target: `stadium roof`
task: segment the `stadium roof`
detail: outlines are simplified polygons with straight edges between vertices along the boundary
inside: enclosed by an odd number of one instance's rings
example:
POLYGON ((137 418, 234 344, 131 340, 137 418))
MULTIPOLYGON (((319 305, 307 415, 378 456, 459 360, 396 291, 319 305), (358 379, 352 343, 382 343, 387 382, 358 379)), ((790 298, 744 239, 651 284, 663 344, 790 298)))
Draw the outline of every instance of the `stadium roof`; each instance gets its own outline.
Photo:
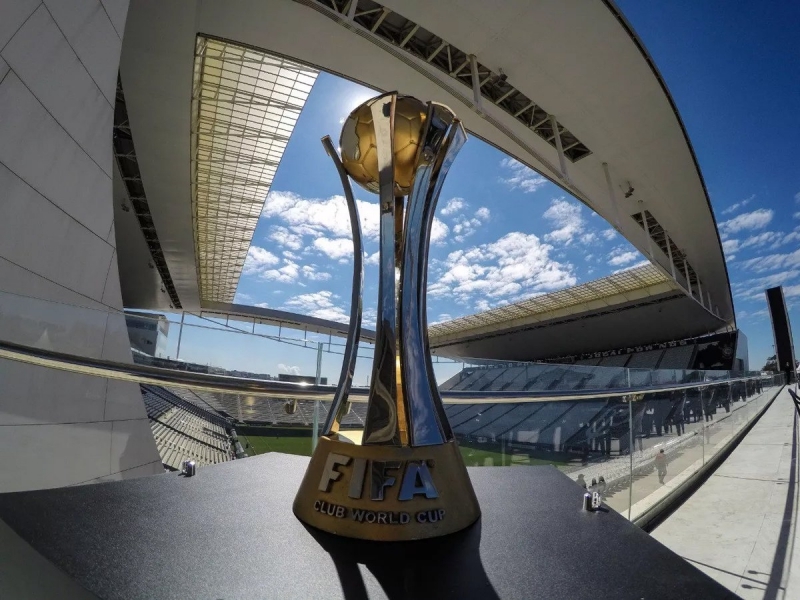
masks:
POLYGON ((429 329, 429 336, 433 345, 447 339, 455 339, 480 333, 504 330, 514 326, 546 321, 567 315, 586 312, 599 307, 605 307, 646 298, 668 291, 679 289, 669 278, 651 264, 619 272, 607 277, 551 293, 539 295, 523 301, 475 314, 432 325, 429 329))
POLYGON ((201 301, 232 302, 241 272, 262 208, 288 141, 319 72, 299 63, 227 42, 198 36, 196 46, 192 115, 192 214, 201 301))
MULTIPOLYGON (((611 0, 575 2, 514 0, 498 6, 478 0, 385 0, 380 4, 370 0, 232 0, 223 3, 189 0, 180 3, 132 2, 125 31, 120 71, 139 167, 168 272, 182 307, 196 310, 201 301, 191 208, 191 104, 185 91, 191 88, 198 37, 229 41, 353 79, 377 90, 396 90, 447 104, 460 116, 469 131, 538 171, 604 217, 687 295, 696 333, 734 323, 733 305, 720 240, 704 184, 687 135, 663 81, 642 44, 611 0)), ((125 304, 142 307, 155 296, 146 289, 132 285, 125 304)), ((127 261, 125 248, 119 247, 121 276, 146 268, 141 260, 127 261)))
POLYGON ((433 325, 429 329, 430 343, 433 353, 445 356, 513 360, 536 360, 681 339, 720 329, 720 320, 691 299, 675 281, 653 265, 643 265, 574 287, 543 295, 481 313, 433 325))

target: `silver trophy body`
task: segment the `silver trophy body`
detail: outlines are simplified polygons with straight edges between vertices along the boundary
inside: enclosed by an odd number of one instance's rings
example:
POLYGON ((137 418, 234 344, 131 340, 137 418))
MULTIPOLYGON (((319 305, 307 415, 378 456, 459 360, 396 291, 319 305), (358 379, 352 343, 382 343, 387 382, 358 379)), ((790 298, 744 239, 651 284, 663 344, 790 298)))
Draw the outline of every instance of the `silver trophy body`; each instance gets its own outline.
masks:
POLYGON ((322 140, 340 175, 350 215, 355 254, 350 328, 337 392, 294 505, 295 514, 309 525, 341 535, 376 540, 401 540, 433 537, 457 531, 475 522, 481 513, 438 393, 429 351, 426 309, 427 262, 435 208, 447 172, 467 138, 462 125, 447 106, 390 93, 372 99, 356 109, 344 126, 340 159, 328 138, 322 140), (380 257, 378 314, 375 349, 366 421, 360 447, 338 436, 352 380, 361 321, 363 252, 357 208, 347 175, 380 197, 380 257))

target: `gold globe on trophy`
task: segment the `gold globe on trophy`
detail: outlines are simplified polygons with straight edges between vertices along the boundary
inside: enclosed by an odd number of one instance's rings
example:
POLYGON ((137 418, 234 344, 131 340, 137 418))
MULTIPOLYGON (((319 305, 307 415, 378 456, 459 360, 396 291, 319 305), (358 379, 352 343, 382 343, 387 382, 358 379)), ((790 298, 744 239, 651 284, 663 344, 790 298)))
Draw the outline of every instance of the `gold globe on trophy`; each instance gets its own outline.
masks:
MULTIPOLYGON (((371 108, 373 99, 360 105, 350 113, 343 125, 339 143, 342 164, 354 181, 368 191, 379 194, 378 154, 374 123, 371 108)), ((410 96, 397 96, 393 137, 394 163, 394 196, 404 196, 409 194, 415 171, 415 163, 427 113, 427 105, 410 96)))
POLYGON ((472 525, 480 516, 479 505, 440 397, 433 372, 427 330, 426 292, 428 252, 436 205, 446 174, 467 138, 463 126, 448 107, 391 92, 368 101, 354 110, 344 124, 340 140, 341 158, 327 135, 321 142, 337 168, 348 207, 354 247, 353 286, 349 329, 338 386, 329 413, 292 508, 296 516, 308 525, 341 536, 380 541, 419 540, 453 533, 472 525), (364 254, 357 206, 348 177, 379 197, 380 242, 378 310, 374 358, 361 445, 355 445, 339 433, 342 420, 347 413, 361 327, 364 254))

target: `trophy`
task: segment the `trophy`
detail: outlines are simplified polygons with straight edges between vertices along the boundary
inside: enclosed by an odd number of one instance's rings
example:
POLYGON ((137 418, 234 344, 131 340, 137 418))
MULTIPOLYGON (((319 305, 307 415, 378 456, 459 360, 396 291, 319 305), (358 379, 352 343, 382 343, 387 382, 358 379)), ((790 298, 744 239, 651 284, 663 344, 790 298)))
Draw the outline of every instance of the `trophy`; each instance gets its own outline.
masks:
POLYGON ((461 123, 448 107, 392 92, 372 99, 355 108, 344 124, 340 140, 341 159, 327 136, 322 142, 338 171, 347 200, 354 245, 354 265, 350 328, 346 344, 339 384, 320 437, 293 505, 294 513, 300 520, 316 528, 346 537, 390 541, 424 539, 456 532, 474 523, 480 515, 479 506, 436 386, 429 352, 426 309, 427 260, 436 203, 448 170, 467 137, 461 123), (373 367, 362 444, 358 446, 339 434, 340 424, 347 411, 361 321, 363 252, 357 208, 348 177, 380 197, 380 255, 378 317, 373 367))

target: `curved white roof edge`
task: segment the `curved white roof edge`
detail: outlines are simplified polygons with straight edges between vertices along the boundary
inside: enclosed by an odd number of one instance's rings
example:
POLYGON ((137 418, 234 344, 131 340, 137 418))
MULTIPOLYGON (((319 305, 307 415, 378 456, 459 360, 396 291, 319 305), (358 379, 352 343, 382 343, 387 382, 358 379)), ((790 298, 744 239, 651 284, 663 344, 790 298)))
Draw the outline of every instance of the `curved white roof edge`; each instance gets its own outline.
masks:
MULTIPOLYGON (((286 311, 239 304, 210 301, 201 302, 199 316, 224 317, 237 321, 283 327, 338 337, 347 337, 349 324, 286 311)), ((375 330, 361 328, 360 341, 374 343, 375 339, 375 330)))
POLYGON ((370 0, 359 0, 354 15, 347 14, 343 0, 326 3, 315 0, 260 2, 256 0, 234 0, 224 3, 196 0, 179 4, 132 3, 120 64, 132 129, 153 214, 171 271, 189 272, 191 220, 168 218, 188 209, 189 109, 185 90, 190 83, 195 35, 199 34, 230 40, 283 55, 382 90, 395 89, 450 105, 472 133, 522 161, 567 190, 605 218, 645 255, 726 323, 735 323, 729 281, 714 217, 693 150, 669 92, 638 37, 613 3, 599 0, 568 4, 554 0, 509 2, 501 12, 494 5, 476 0, 451 0, 432 3, 421 0, 385 0, 381 6, 370 0), (553 115, 563 136, 571 135, 591 153, 571 158, 547 137, 546 125, 526 125, 507 108, 516 96, 530 99, 529 113, 553 115), (431 53, 444 46, 475 57, 477 94, 472 95, 472 64, 466 74, 447 72, 421 56, 425 43, 431 43, 431 53), (499 86, 513 86, 515 92, 503 99, 491 96, 499 86), (411 23, 400 38, 395 28, 411 23))

